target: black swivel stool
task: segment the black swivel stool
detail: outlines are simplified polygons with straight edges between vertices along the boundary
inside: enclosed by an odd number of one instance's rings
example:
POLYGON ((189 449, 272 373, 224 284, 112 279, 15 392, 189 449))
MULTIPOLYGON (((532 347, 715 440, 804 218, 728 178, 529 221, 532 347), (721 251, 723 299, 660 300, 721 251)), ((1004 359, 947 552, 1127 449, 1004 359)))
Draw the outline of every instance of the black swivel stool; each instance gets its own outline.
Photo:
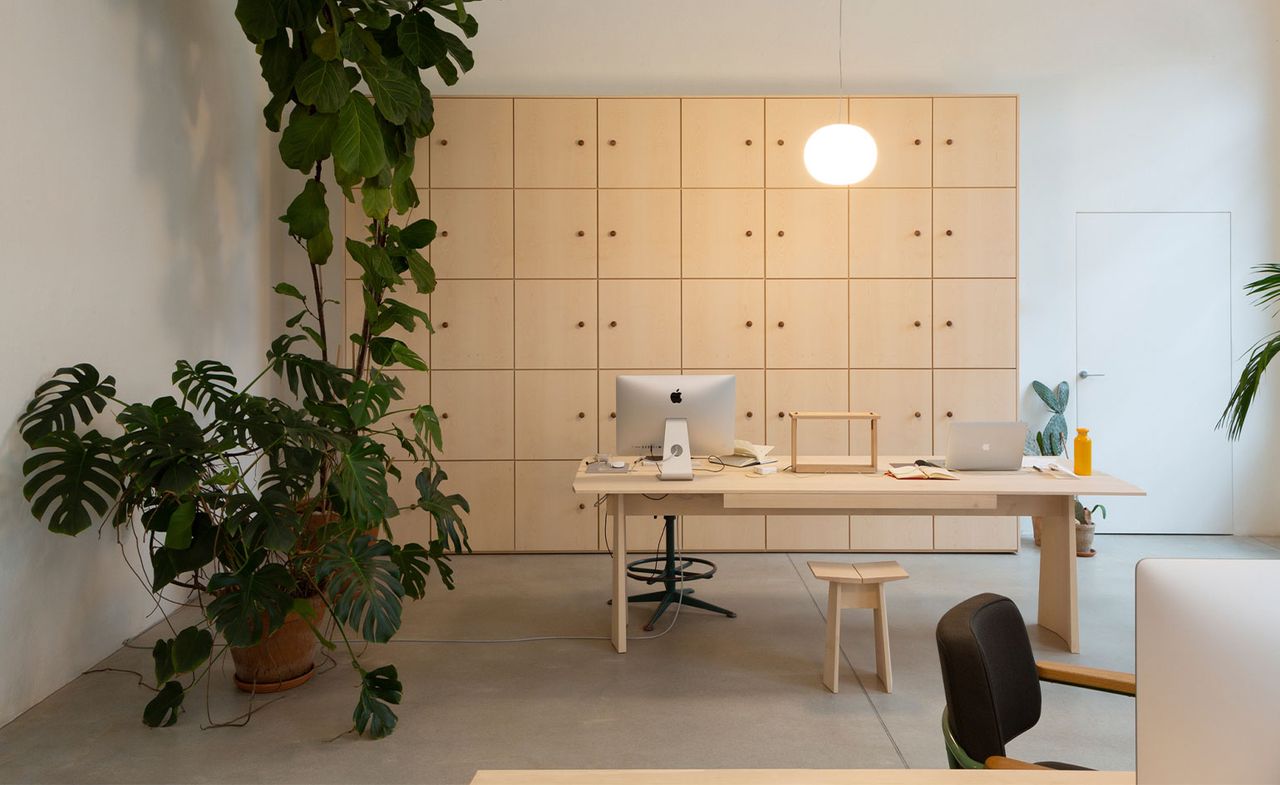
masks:
POLYGON ((629 603, 652 602, 660 603, 643 629, 652 632, 656 623, 669 606, 676 602, 685 607, 697 608, 725 615, 730 618, 736 618, 736 613, 691 596, 694 590, 690 588, 680 588, 678 584, 712 578, 716 571, 715 563, 705 559, 680 556, 678 563, 675 549, 676 515, 664 516, 665 554, 631 561, 627 565, 627 577, 652 585, 659 582, 664 585, 662 590, 627 597, 629 603), (706 569, 690 569, 698 565, 706 569))

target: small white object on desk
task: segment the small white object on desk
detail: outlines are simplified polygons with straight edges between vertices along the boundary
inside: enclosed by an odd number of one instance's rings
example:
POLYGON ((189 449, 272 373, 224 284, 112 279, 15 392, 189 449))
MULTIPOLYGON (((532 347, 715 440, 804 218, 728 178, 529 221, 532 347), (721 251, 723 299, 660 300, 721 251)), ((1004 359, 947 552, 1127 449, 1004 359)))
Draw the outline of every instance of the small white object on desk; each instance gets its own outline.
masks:
POLYGON ((627 467, 626 461, 620 460, 612 460, 608 464, 613 468, 618 469, 622 469, 627 467))
POLYGON ((775 463, 774 465, 759 465, 755 467, 755 473, 759 475, 766 475, 775 474, 777 471, 777 467, 775 463))

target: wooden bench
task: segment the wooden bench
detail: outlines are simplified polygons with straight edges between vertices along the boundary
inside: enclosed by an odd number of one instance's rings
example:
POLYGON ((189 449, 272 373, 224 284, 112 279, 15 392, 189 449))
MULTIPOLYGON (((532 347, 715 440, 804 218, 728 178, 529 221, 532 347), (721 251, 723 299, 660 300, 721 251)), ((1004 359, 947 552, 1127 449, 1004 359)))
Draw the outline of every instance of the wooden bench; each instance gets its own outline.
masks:
POLYGON ((827 630, 823 677, 823 682, 831 692, 838 693, 840 661, 840 615, 843 608, 863 608, 873 610, 877 672, 886 692, 892 693, 892 680, 884 583, 909 578, 908 573, 895 561, 872 562, 859 564, 810 561, 808 565, 814 577, 828 582, 827 630))

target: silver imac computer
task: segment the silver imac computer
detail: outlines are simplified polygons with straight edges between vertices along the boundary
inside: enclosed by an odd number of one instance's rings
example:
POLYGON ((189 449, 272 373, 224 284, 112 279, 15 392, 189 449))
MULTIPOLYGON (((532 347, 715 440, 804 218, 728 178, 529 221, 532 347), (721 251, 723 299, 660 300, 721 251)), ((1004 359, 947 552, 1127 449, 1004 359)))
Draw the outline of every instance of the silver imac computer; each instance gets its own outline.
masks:
POLYGON ((691 459, 693 455, 712 455, 733 453, 735 432, 736 377, 729 375, 669 375, 639 376, 619 375, 616 381, 616 450, 621 454, 660 455, 659 478, 666 480, 691 480, 693 476, 691 459))

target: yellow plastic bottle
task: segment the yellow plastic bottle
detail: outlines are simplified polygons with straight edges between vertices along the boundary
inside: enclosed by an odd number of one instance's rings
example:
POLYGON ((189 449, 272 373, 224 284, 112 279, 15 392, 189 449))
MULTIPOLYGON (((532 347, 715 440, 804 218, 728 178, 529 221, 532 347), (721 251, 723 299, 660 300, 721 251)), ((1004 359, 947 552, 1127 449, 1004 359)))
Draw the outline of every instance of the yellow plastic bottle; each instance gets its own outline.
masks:
POLYGON ((1092 443, 1087 428, 1077 428, 1077 435, 1074 441, 1074 473, 1080 476, 1090 476, 1092 472, 1092 443))

